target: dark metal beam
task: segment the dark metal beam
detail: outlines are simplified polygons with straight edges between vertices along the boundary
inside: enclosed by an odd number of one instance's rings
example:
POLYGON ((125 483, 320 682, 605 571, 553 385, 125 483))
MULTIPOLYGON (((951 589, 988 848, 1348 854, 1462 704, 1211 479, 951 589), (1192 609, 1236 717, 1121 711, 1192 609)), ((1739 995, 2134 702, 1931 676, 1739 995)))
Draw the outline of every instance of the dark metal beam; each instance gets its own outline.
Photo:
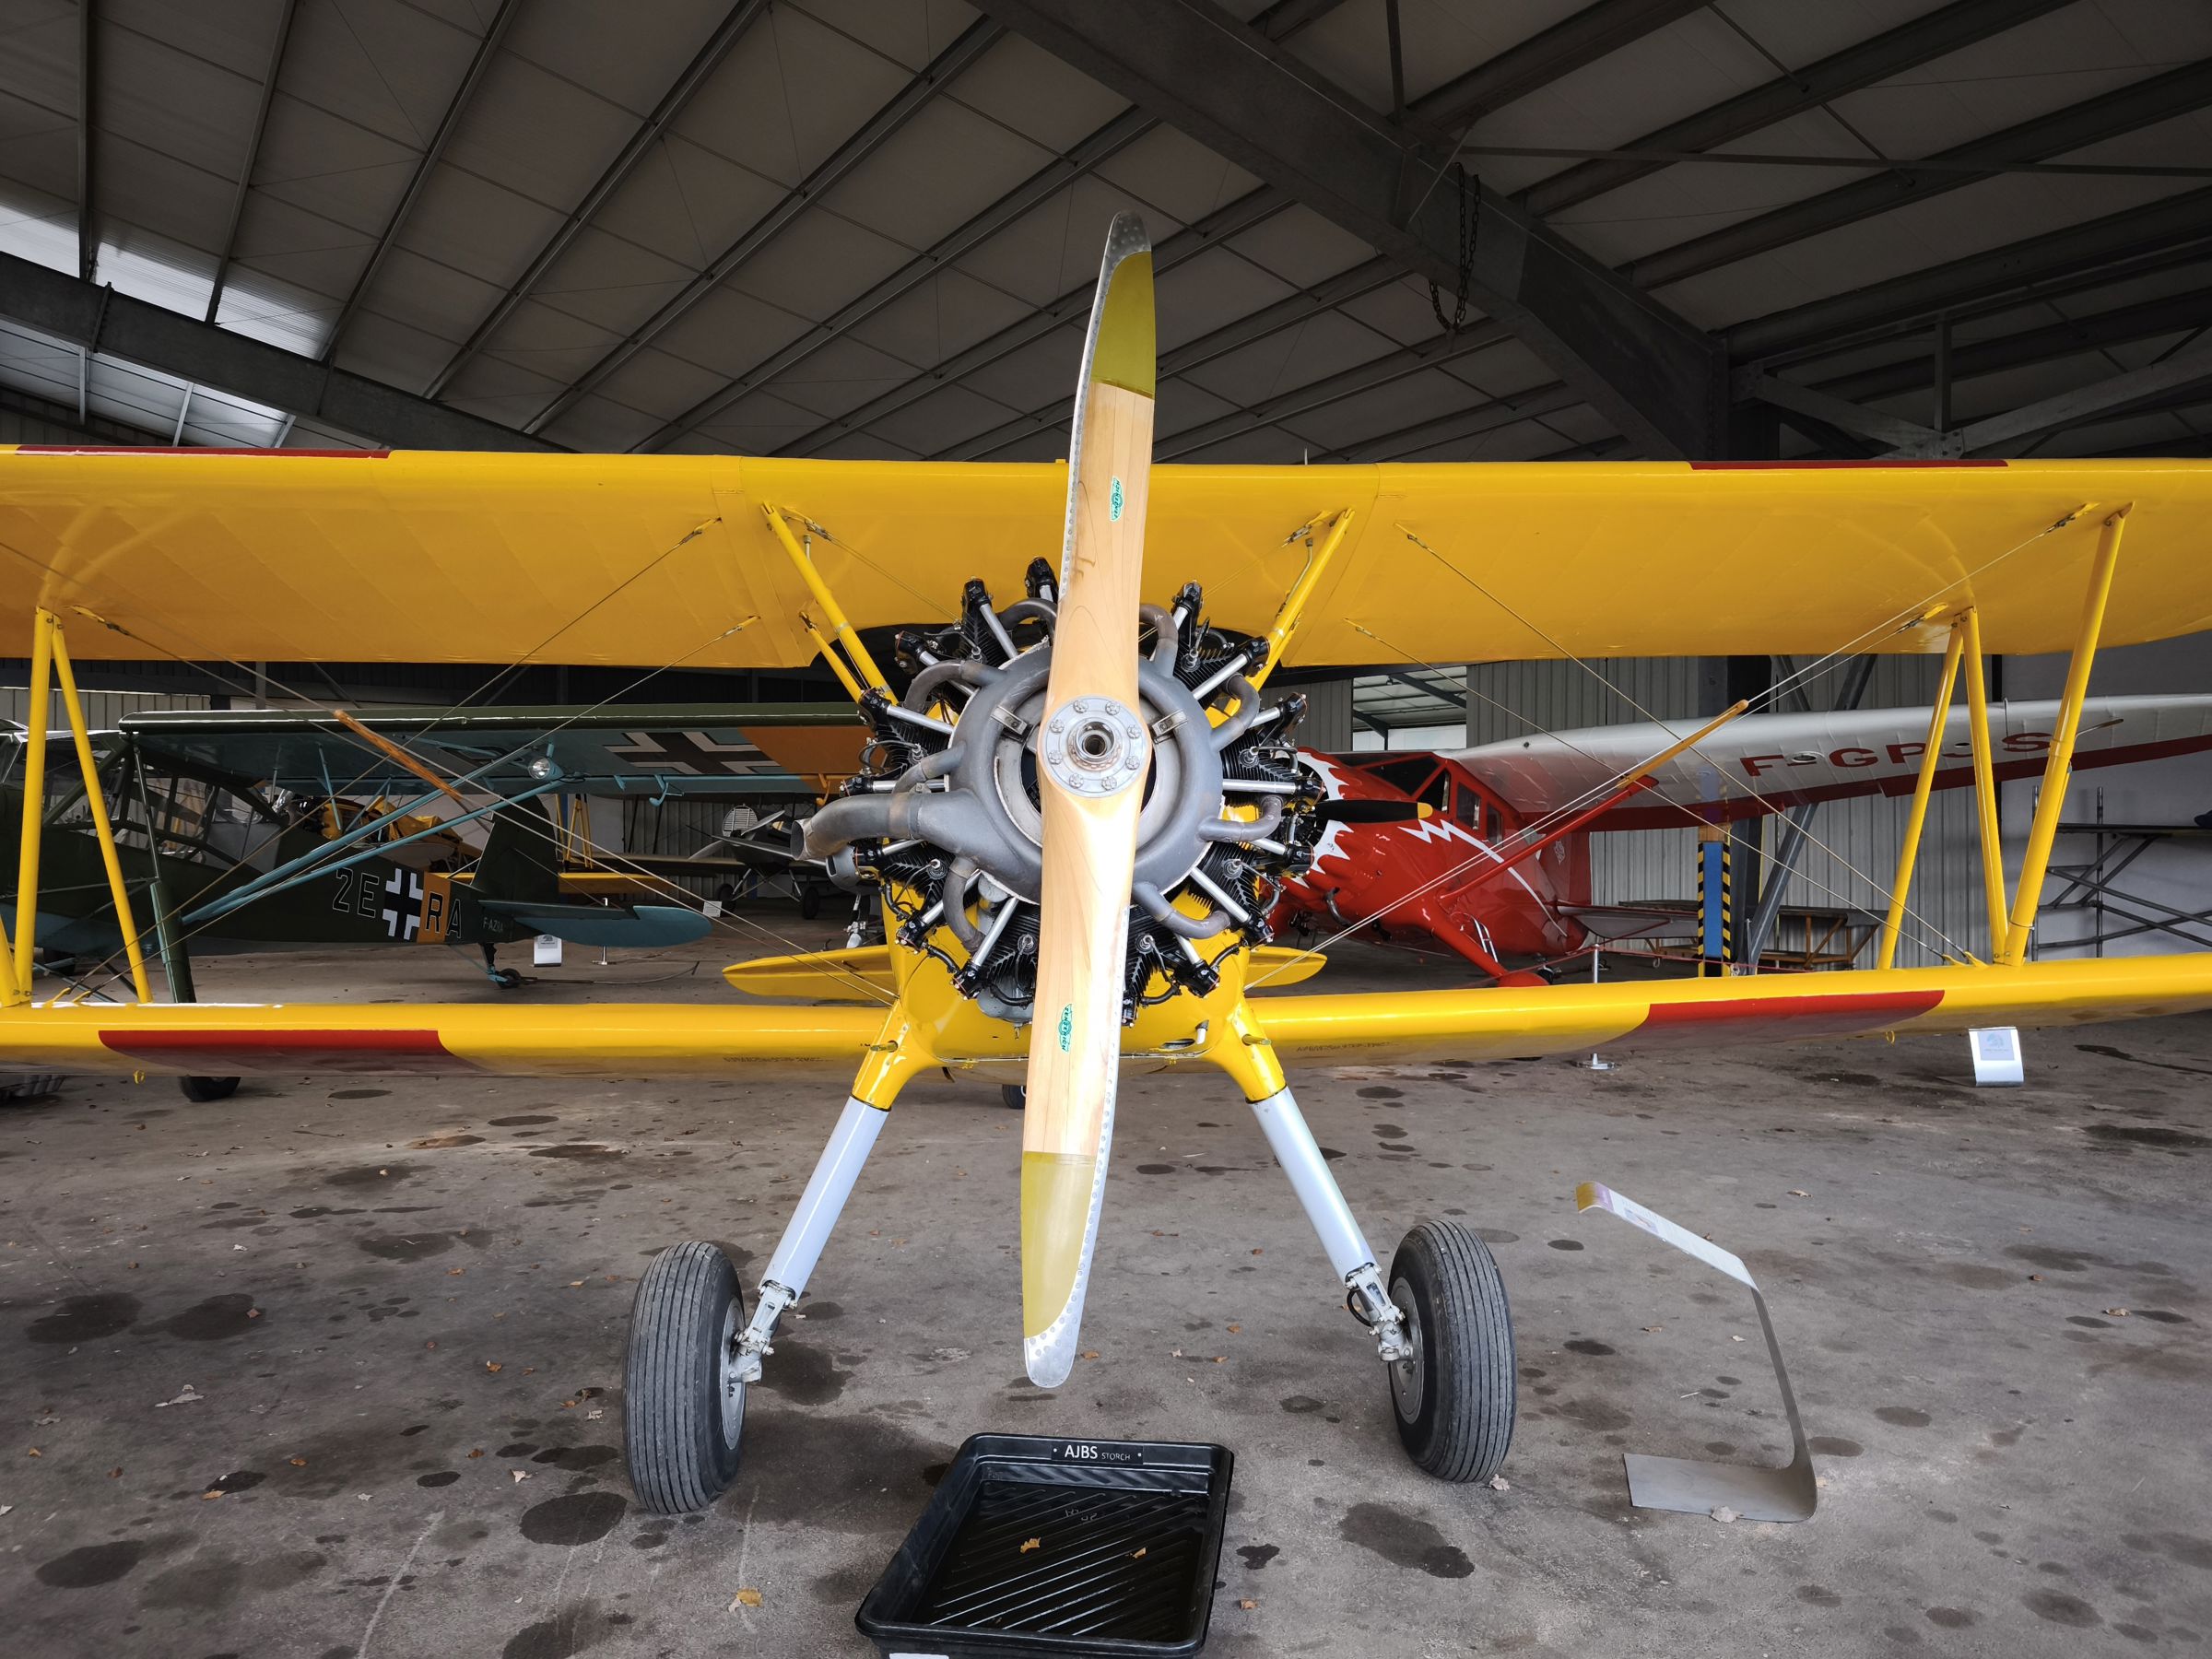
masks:
POLYGON ((1339 9, 1347 0, 1279 0, 1252 19, 1252 26, 1271 41, 1282 41, 1339 9))
POLYGON ((96 275, 98 242, 94 206, 96 80, 98 17, 96 0, 79 0, 79 77, 76 128, 78 203, 77 217, 79 276, 89 282, 96 275))
POLYGON ((406 220, 433 171, 519 9, 522 0, 500 0, 500 5, 442 117, 333 324, 323 352, 323 361, 334 361, 346 328, 365 298, 390 253, 406 220))
POLYGON ((942 88, 986 53, 1006 31, 999 25, 985 18, 970 26, 835 151, 672 297, 526 422, 524 429, 535 433, 556 421, 719 286, 818 198, 873 155, 942 88))
MULTIPOLYGON (((842 336, 853 327, 924 283, 1136 140, 1158 124, 1134 109, 1106 124, 857 298, 633 446, 639 452, 657 451, 682 439, 745 397, 842 336)), ((925 375, 926 390, 935 390, 939 380, 925 375)))
POLYGON ((237 236, 266 127, 289 34, 298 8, 299 0, 282 0, 255 116, 241 159, 233 199, 205 312, 205 322, 215 323, 236 248, 237 236))
MULTIPOLYGON (((2212 288, 2199 288, 2179 294, 1967 344, 1952 344, 1947 371, 1953 382, 2212 324, 2212 288)), ((1858 405, 1931 386, 1935 380, 1933 353, 1925 349, 1815 383, 1819 391, 1858 405)))
POLYGON ((2173 196, 1748 321, 1724 331, 1727 343, 1737 361, 1771 359, 1841 344, 1871 328, 1894 326, 1989 300, 2045 282, 2095 273, 2123 262, 2157 254, 2212 257, 2212 188, 2173 196))
MULTIPOLYGON (((1272 335, 1397 279, 1401 274, 1390 261, 1381 258, 1363 263, 1160 354, 1158 373, 1162 382, 1184 377, 1196 369, 1239 348, 1272 335)), ((1073 410, 1065 396, 1061 396, 941 452, 943 455, 979 459, 1035 433, 1066 425, 1073 410)), ((1440 336, 1430 344, 1462 340, 1473 350, 1509 336, 1500 325, 1485 322, 1456 336, 1440 336)), ((1158 459, 1167 459, 1175 452, 1169 447, 1186 434, 1173 432, 1159 439, 1158 459)), ((1230 421, 1246 411, 1239 410, 1219 418, 1230 421)), ((1285 399, 1297 397, 1302 387, 1282 394, 1285 399)), ((1251 428, 1270 424, 1263 419, 1250 422, 1251 428)))
POLYGON ((141 427, 79 411, 73 405, 57 403, 11 386, 0 386, 0 408, 49 429, 46 434, 21 441, 78 441, 92 445, 165 445, 168 441, 167 435, 141 427))
POLYGON ((768 9, 769 0, 738 0, 597 181, 426 388, 425 395, 438 398, 527 297, 590 220, 623 184, 677 120, 746 30, 768 9))
MULTIPOLYGON (((1390 351, 1371 361, 1283 392, 1253 405, 1166 435, 1157 445, 1157 460, 1176 460, 1251 431, 1283 423, 1488 348, 1512 337, 1501 324, 1486 321, 1455 335, 1441 335, 1420 344, 1390 351)), ((1472 396, 1484 395, 1469 387, 1472 396)))
POLYGON ((1447 178, 1445 159, 1406 131, 1324 85, 1286 53, 1202 0, 986 0, 987 8, 1046 49, 1333 221, 1448 294, 1459 288, 1573 383, 1620 429, 1659 454, 1717 454, 1722 444, 1722 357, 1714 342, 1496 193, 1447 178), (1471 260, 1464 256, 1463 221, 1472 206, 1479 217, 1471 260))
MULTIPOLYGON (((1087 283, 949 361, 938 364, 779 449, 780 454, 807 454, 918 401, 942 386, 1087 315, 1095 285, 1087 283)), ((1398 279, 1403 269, 1390 258, 1376 257, 1163 355, 1159 371, 1163 380, 1398 279)), ((897 288, 878 300, 876 290, 647 439, 638 448, 655 451, 676 441, 871 312, 980 241, 964 229, 888 279, 897 288)), ((1265 185, 1163 242, 1155 254, 1158 271, 1293 206, 1288 194, 1265 185)), ((1283 0, 1253 19, 1253 27, 1277 41, 1334 10, 1336 0, 1301 6, 1296 0, 1283 0)), ((1068 418, 1065 402, 1056 400, 993 429, 992 437, 1005 441, 1056 426, 1068 418)), ((1082 142, 1066 159, 1072 163, 1124 124, 1135 124, 1115 144, 1132 143, 1159 124, 1142 110, 1133 109, 1082 142)), ((1441 101, 1452 88, 1416 100, 1413 114, 1426 121, 1448 112, 1441 101)), ((1000 203, 970 223, 995 219, 993 231, 1019 214, 1000 215, 1000 203)))
POLYGON ((394 447, 492 450, 552 450, 559 447, 500 425, 15 256, 0 253, 0 315, 88 353, 104 354, 241 397, 331 428, 394 447))
POLYGON ((1598 0, 1443 85, 1419 102, 1420 114, 1433 124, 1454 131, 1702 8, 1709 0, 1598 0))
POLYGON ((1465 711, 1465 692, 1448 693, 1408 670, 1386 666, 1373 669, 1374 675, 1420 693, 1446 705, 1457 716, 1464 717, 1465 711))
MULTIPOLYGON (((2024 23, 2072 0, 1956 0, 1950 5, 1630 141, 1621 148, 1705 151, 1758 131, 2024 23)), ((1585 161, 1524 190, 1520 198, 1531 213, 1546 218, 1665 168, 1666 161, 1585 161)))
MULTIPOLYGON (((1969 172, 1937 175, 1900 171, 1877 174, 1728 226, 1631 262, 1621 269, 1638 287, 1656 289, 1971 183, 1990 175, 1969 172)), ((1931 159, 1946 163, 2036 159, 2066 153, 2212 104, 2212 60, 2180 67, 1941 152, 1931 159)))
POLYGON ((1581 406, 1584 401, 1578 392, 1560 382, 1481 402, 1473 407, 1375 435, 1338 450, 1314 455, 1313 461, 1365 463, 1395 459, 1448 443, 1463 441, 1581 406))

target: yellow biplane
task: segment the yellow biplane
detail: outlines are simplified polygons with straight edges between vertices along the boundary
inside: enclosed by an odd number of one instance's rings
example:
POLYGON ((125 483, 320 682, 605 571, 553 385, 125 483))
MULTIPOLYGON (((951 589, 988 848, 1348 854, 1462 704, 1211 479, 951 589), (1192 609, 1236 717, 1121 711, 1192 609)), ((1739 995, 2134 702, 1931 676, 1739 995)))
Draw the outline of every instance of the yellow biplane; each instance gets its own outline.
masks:
POLYGON ((1481 1241, 1452 1222, 1417 1226, 1384 1271, 1295 1105, 1284 1067, 1300 1057, 1520 1057, 1623 1048, 2113 1019, 2212 1007, 2212 955, 2030 964, 2025 959, 2095 649, 2212 627, 2212 466, 2182 463, 1151 467, 1155 359, 1150 256, 1140 225, 1124 216, 1106 248, 1065 465, 898 465, 722 457, 13 450, 0 453, 0 625, 30 632, 35 705, 55 672, 81 735, 68 653, 213 662, 309 659, 771 666, 826 660, 861 706, 873 733, 861 767, 809 825, 809 851, 882 901, 884 946, 732 968, 737 989, 832 1006, 369 1006, 155 1005, 135 963, 135 1005, 31 998, 37 836, 25 835, 16 937, 0 984, 0 1067, 52 1072, 399 1071, 726 1075, 748 1062, 859 1063, 848 1101, 748 1309, 724 1254, 696 1241, 664 1252, 641 1280, 629 1340, 626 1442, 640 1500, 664 1512, 707 1505, 735 1476, 746 1401, 905 1081, 940 1065, 1028 1080, 1020 1194, 1026 1365, 1047 1388, 1069 1374, 1098 1232, 1121 1065, 1217 1066, 1245 1095, 1384 1365, 1402 1441, 1419 1466, 1448 1480, 1488 1479, 1502 1461, 1514 1411, 1505 1290, 1481 1241), (1299 700, 1264 706, 1259 690, 1277 666, 1602 655, 1872 651, 1944 656, 1939 723, 1963 669, 1974 706, 1994 936, 1936 969, 1889 968, 1936 754, 1928 743, 1880 970, 1794 976, 1359 994, 1282 994, 1313 962, 1265 946, 1267 901, 1317 801, 1291 761, 1299 700), (2073 666, 2016 896, 2002 901, 1981 653, 2072 650, 2073 666), (1715 601, 1697 572, 1749 559, 1773 578, 1715 601), (900 625, 896 692, 866 636, 900 625))

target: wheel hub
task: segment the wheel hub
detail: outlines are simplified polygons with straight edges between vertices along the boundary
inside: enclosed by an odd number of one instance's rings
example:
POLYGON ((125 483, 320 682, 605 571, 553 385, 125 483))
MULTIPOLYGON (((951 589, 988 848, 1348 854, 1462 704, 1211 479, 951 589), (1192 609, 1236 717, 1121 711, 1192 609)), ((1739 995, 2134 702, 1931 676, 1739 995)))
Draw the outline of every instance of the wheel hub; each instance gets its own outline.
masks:
POLYGON ((720 1357, 718 1378, 722 1430, 725 1444, 735 1445, 740 1440, 745 1409, 746 1386, 739 1365, 737 1303, 734 1299, 724 1312, 721 1337, 717 1350, 720 1357))
POLYGON ((1402 1322, 1402 1343, 1406 1356, 1388 1365, 1389 1385, 1400 1420, 1411 1424, 1418 1419, 1425 1401, 1426 1386, 1424 1336, 1416 1300, 1406 1281, 1401 1277, 1391 1285, 1391 1300, 1400 1312, 1402 1322))

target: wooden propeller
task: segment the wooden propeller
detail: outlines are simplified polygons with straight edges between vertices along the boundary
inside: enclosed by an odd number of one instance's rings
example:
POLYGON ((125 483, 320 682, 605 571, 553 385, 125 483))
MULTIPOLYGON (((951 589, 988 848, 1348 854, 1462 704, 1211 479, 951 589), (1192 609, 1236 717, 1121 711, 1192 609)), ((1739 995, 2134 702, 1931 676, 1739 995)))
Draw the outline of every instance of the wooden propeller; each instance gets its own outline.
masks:
POLYGON ((1065 535, 1051 670, 1037 742, 1043 831, 1040 953, 1028 1075, 1021 1184, 1021 1236, 1026 1371, 1041 1388, 1065 1381, 1073 1364, 1102 1202, 1118 1071, 1128 906, 1150 740, 1137 710, 1138 606, 1153 432, 1156 359, 1152 255, 1141 219, 1124 212, 1111 226, 1090 322, 1072 434, 1065 535))

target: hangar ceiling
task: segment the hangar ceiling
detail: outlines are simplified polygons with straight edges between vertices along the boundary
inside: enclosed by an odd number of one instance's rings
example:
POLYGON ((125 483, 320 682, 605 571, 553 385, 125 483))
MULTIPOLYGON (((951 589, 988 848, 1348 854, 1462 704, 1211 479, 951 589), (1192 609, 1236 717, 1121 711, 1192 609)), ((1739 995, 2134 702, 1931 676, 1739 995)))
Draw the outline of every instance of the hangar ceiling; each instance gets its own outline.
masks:
POLYGON ((1057 454, 1097 244, 1114 210, 1142 210, 1161 249, 1162 456, 1204 462, 1872 453, 1915 444, 2026 453, 2202 453, 2212 413, 2196 343, 2212 312, 2212 11, 2193 0, 1279 0, 1274 5, 1060 0, 665 0, 652 13, 573 0, 13 0, 0 79, 0 386, 180 441, 238 444, 448 443, 989 459, 1057 454))

